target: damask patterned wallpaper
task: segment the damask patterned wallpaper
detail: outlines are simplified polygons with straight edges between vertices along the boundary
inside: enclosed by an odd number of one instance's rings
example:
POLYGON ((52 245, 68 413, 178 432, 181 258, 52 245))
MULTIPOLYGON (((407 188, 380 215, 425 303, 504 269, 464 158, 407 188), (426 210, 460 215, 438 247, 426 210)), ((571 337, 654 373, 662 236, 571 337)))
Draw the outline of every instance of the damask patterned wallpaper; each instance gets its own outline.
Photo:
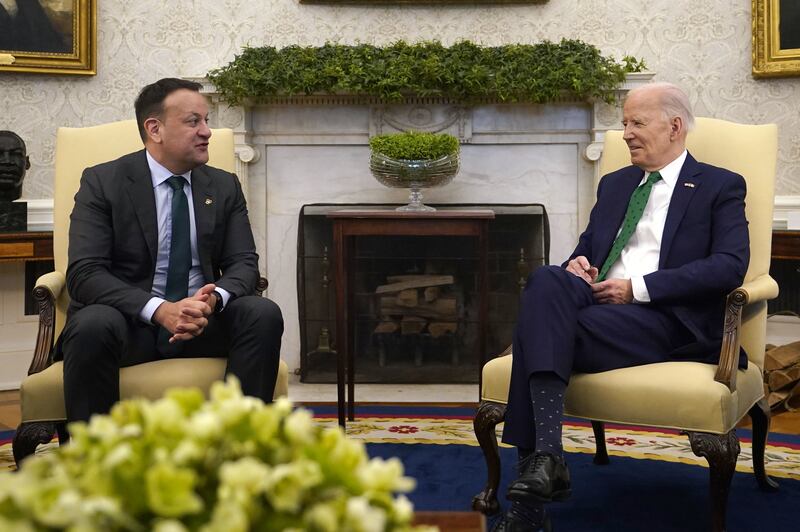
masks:
POLYGON ((25 183, 24 198, 52 198, 52 187, 55 132, 57 127, 91 125, 133 117, 132 102, 141 86, 163 76, 200 77, 212 68, 225 64, 245 45, 321 44, 327 41, 385 44, 399 39, 414 41, 437 38, 448 44, 465 38, 487 45, 536 42, 545 39, 578 38, 599 46, 604 53, 620 57, 627 54, 643 57, 659 79, 677 82, 689 92, 697 114, 748 123, 778 122, 780 135, 777 194, 800 195, 800 78, 757 80, 751 78, 751 0, 672 0, 668 2, 642 2, 638 0, 552 0, 542 5, 413 7, 332 6, 299 4, 297 0, 153 0, 103 0, 98 2, 98 75, 90 78, 0 74, 0 129, 16 130, 28 143, 32 166, 25 183))

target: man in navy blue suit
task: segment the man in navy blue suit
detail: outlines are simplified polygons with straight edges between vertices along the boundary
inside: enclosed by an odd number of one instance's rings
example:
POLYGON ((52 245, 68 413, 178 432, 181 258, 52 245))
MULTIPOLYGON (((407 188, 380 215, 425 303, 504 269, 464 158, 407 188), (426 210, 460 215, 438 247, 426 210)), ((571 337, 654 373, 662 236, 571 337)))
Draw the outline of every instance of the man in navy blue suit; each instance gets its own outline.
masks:
MULTIPOLYGON (((741 175, 696 161, 685 149, 685 139, 694 121, 686 93, 670 83, 654 83, 630 91, 623 108, 624 139, 630 151, 632 165, 609 174, 602 178, 588 225, 571 256, 563 265, 538 268, 529 278, 523 296, 513 343, 513 366, 503 441, 519 448, 519 477, 510 484, 507 497, 513 504, 494 530, 511 531, 549 529, 550 524, 542 504, 566 499, 571 493, 569 475, 561 447, 561 427, 565 390, 572 372, 590 373, 673 360, 718 362, 726 294, 741 284, 749 263, 749 237, 744 205, 746 186, 741 175)), ((740 365, 747 365, 742 353, 740 365)))

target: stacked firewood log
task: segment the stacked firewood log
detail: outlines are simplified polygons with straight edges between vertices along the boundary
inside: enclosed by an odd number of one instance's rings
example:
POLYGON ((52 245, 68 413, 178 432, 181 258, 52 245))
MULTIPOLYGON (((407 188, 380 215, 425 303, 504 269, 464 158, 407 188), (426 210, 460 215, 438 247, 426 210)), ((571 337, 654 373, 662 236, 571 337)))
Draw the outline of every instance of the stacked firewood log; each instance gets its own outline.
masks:
POLYGON ((781 346, 768 346, 765 356, 764 374, 765 390, 771 410, 775 411, 788 410, 792 411, 800 409, 800 341, 781 346))
POLYGON ((455 282, 452 275, 396 275, 387 277, 387 283, 377 287, 376 292, 380 321, 375 330, 375 334, 390 334, 398 332, 403 335, 427 333, 434 338, 456 333, 458 324, 458 303, 456 295, 452 294, 449 288, 455 282))

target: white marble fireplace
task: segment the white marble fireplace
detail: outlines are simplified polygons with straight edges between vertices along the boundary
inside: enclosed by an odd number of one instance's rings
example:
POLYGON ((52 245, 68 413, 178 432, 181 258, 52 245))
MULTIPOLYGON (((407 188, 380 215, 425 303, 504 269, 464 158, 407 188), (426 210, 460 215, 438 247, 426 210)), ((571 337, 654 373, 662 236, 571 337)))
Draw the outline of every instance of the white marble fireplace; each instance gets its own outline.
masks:
MULTIPOLYGON (((368 138, 375 134, 410 129, 452 133, 462 140, 462 160, 460 173, 447 187, 425 190, 425 200, 434 203, 543 203, 548 211, 551 235, 550 262, 559 263, 571 252, 594 200, 595 164, 600 155, 604 131, 620 127, 620 108, 608 104, 564 101, 546 105, 487 103, 466 106, 431 98, 410 99, 393 105, 366 98, 343 96, 317 96, 277 99, 268 103, 232 107, 218 97, 212 85, 204 84, 212 102, 212 121, 216 127, 231 127, 236 135, 237 172, 244 185, 263 274, 270 280, 268 295, 282 307, 286 325, 281 356, 293 371, 300 366, 296 258, 298 218, 301 205, 315 203, 405 203, 408 191, 385 188, 372 177, 368 169, 368 138)), ((619 92, 621 96, 636 85, 648 82, 652 74, 632 74, 619 92)))

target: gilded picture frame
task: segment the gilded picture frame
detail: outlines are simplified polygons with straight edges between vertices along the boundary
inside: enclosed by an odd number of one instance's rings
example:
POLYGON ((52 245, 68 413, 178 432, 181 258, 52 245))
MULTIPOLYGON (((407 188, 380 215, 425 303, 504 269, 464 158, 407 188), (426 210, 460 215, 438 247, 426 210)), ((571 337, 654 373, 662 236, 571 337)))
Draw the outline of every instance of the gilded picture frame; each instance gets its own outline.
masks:
POLYGON ((96 75, 97 38, 96 29, 96 0, 12 0, 8 2, 0 2, 0 72, 14 72, 52 74, 96 75))
POLYGON ((800 76, 800 3, 795 0, 752 0, 752 73, 755 78, 772 77, 800 76))

